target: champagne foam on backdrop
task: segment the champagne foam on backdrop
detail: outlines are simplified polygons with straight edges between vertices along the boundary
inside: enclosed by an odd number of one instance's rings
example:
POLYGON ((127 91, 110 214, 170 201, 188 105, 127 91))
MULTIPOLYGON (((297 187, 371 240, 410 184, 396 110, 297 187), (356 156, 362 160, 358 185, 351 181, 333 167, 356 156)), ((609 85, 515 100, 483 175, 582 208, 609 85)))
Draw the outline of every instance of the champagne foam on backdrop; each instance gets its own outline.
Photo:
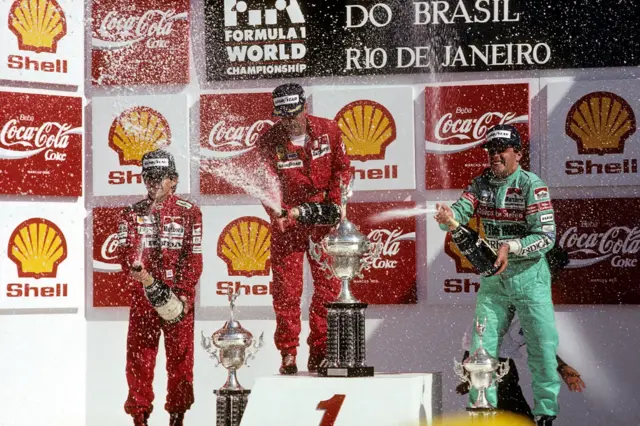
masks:
POLYGON ((416 208, 393 209, 382 212, 374 215, 369 218, 370 223, 379 223, 395 219, 410 217, 419 215, 424 214, 433 214, 437 213, 437 209, 433 208, 415 207, 416 208))
MULTIPOLYGON (((274 175, 265 167, 258 167, 252 170, 230 162, 223 162, 217 161, 215 165, 204 162, 199 163, 201 172, 214 175, 234 187, 240 189, 264 203, 264 204, 278 213, 281 209, 281 192, 278 178, 274 175)), ((201 159, 197 157, 197 162, 201 159)))

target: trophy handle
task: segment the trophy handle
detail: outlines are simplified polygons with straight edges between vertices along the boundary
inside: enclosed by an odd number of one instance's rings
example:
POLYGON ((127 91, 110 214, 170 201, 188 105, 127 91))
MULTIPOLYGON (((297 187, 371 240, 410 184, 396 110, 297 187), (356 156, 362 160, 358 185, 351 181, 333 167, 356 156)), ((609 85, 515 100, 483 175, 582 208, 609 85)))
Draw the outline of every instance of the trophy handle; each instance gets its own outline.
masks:
POLYGON ((323 271, 327 271, 326 276, 327 279, 331 279, 335 277, 335 273, 326 261, 321 261, 323 251, 325 251, 325 247, 323 243, 315 243, 310 236, 309 239, 309 247, 308 252, 311 258, 318 263, 323 271))
POLYGON ((499 363, 495 374, 496 374, 495 381, 497 383, 501 382, 504 376, 508 373, 510 369, 509 362, 509 357, 506 361, 499 363))
POLYGON ((458 377, 462 380, 463 384, 465 382, 469 382, 470 384, 470 379, 464 368, 463 364, 459 362, 454 358, 454 371, 458 377))
POLYGON ((374 262, 380 258, 382 252, 383 246, 382 242, 370 243, 372 242, 368 242, 369 251, 366 255, 361 258, 359 271, 357 271, 355 275, 360 278, 364 278, 362 272, 368 270, 373 266, 374 262))
POLYGON ((216 361, 216 364, 214 364, 214 367, 218 366, 221 363, 216 349, 212 350, 212 346, 211 339, 205 336, 203 332, 201 330, 201 346, 209 353, 210 357, 216 361))
POLYGON ((264 332, 262 332, 258 340, 255 341, 252 347, 248 348, 247 351, 244 364, 248 367, 250 367, 249 361, 255 359, 255 354, 264 346, 264 342, 263 335, 264 337, 264 332))

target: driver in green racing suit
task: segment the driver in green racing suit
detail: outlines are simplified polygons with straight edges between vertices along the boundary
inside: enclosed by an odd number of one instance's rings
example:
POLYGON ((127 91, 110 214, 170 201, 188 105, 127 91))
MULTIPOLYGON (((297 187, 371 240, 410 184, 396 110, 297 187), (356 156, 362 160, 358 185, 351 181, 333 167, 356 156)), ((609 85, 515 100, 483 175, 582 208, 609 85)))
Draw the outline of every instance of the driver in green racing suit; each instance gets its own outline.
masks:
MULTIPOLYGON (((517 130, 512 125, 496 125, 487 131, 487 140, 483 147, 488 151, 491 165, 464 190, 460 199, 451 206, 437 204, 438 212, 435 217, 443 230, 453 229, 451 218, 465 225, 474 214, 480 218, 487 241, 498 254, 496 265, 501 267, 492 277, 481 277, 481 283, 477 298, 475 316, 482 322, 486 316, 487 321, 482 344, 490 354, 497 358, 504 334, 508 329, 516 311, 519 315, 527 346, 529 368, 532 374, 532 383, 535 405, 533 411, 537 424, 549 426, 558 414, 558 395, 561 385, 556 357, 558 342, 551 292, 551 280, 549 266, 545 256, 555 243, 555 228, 554 213, 547 186, 537 175, 521 169, 522 145, 517 130)), ((496 387, 491 387, 487 392, 487 398, 493 406, 497 406, 496 387)), ((478 349, 478 339, 474 329, 470 353, 478 349)), ((470 403, 476 402, 477 390, 470 391, 470 403)))

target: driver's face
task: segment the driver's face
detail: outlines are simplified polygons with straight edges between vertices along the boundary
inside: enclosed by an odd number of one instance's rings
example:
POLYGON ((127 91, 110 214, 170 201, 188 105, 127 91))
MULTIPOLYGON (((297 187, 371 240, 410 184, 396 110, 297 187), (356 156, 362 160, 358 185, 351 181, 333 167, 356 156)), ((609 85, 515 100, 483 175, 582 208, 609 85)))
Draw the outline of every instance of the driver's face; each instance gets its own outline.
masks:
POLYGON ((163 176, 143 176, 144 183, 147 189, 148 197, 156 201, 161 201, 165 199, 169 194, 170 196, 173 186, 175 185, 176 179, 172 179, 165 175, 163 176))
POLYGON ((495 176, 503 178, 515 172, 522 156, 522 153, 513 149, 513 147, 507 147, 505 144, 497 142, 492 144, 486 149, 489 155, 489 160, 492 172, 495 176))
POLYGON ((289 135, 298 135, 303 134, 306 130, 306 115, 303 111, 295 116, 291 117, 283 117, 279 120, 289 135))

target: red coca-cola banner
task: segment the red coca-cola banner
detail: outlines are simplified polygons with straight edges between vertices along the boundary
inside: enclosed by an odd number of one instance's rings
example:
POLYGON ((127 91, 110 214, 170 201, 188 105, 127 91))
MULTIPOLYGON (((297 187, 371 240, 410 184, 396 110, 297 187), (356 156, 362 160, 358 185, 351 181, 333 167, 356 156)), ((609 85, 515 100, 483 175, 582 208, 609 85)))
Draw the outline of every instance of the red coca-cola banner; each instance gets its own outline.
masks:
POLYGON ((118 243, 118 224, 120 216, 124 208, 93 208, 93 307, 118 307, 129 306, 129 290, 126 285, 126 278, 116 257, 116 251, 118 243))
POLYGON ((524 149, 521 164, 527 170, 529 166, 529 84, 523 84, 500 84, 430 87, 425 87, 425 119, 426 183, 427 189, 452 189, 463 188, 488 165, 488 154, 480 147, 485 140, 487 130, 497 124, 514 124, 519 131, 524 149))
POLYGON ((366 303, 375 304, 412 304, 417 302, 416 285, 416 220, 414 216, 408 217, 398 217, 380 222, 376 220, 378 214, 391 210, 410 209, 416 207, 414 202, 383 202, 379 203, 348 203, 347 216, 372 243, 382 243, 382 250, 380 258, 374 261, 370 269, 363 272, 363 278, 353 278, 350 287, 355 297, 366 303))
POLYGON ((242 94, 204 95, 200 96, 200 150, 201 156, 200 179, 200 189, 202 194, 243 194, 248 185, 254 184, 255 170, 248 166, 246 161, 253 153, 258 138, 274 124, 272 97, 270 93, 244 93, 242 94))
POLYGON ((82 196, 82 97, 55 96, 20 93, 0 92, 0 182, 0 194, 63 196, 82 196))
POLYGON ((94 85, 174 84, 185 84, 189 82, 189 0, 103 0, 92 4, 92 76, 94 85))
POLYGON ((640 286, 637 281, 640 273, 640 198, 612 198, 610 199, 564 199, 554 200, 555 218, 557 230, 556 244, 569 253, 570 264, 559 273, 552 286, 554 304, 640 304, 640 286))

